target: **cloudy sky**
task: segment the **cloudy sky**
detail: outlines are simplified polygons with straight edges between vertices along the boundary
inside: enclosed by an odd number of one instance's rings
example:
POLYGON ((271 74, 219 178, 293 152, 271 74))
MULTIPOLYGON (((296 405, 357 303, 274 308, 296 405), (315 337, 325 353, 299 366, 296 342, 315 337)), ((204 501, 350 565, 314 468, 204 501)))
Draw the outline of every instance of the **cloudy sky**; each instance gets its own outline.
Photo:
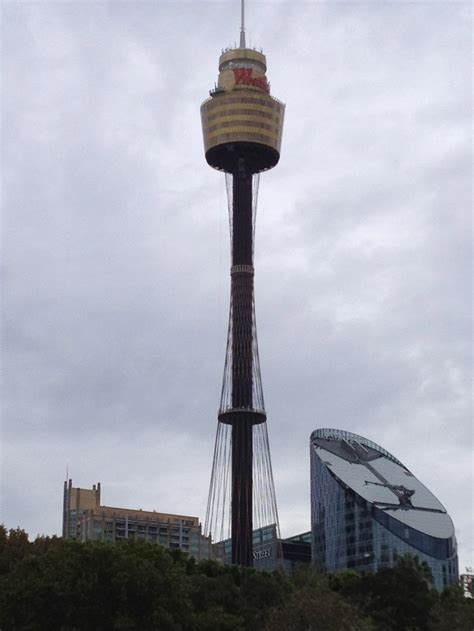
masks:
MULTIPOLYGON (((22 526, 33 536, 61 532, 62 486, 67 468, 75 486, 89 487, 100 480, 105 504, 199 515, 204 519, 224 358, 228 309, 229 242, 224 177, 205 165, 198 108, 217 78, 218 53, 238 38, 238 0, 175 2, 3 2, 3 334, 2 519, 8 527, 22 526)), ((375 440, 402 460, 443 502, 457 525, 461 568, 472 563, 471 300, 471 3, 458 2, 292 2, 248 2, 247 18, 250 43, 265 49, 273 94, 288 104, 280 165, 261 178, 256 245, 256 296, 261 364, 282 532, 286 536, 309 529, 309 434, 317 427, 345 428, 375 440)))

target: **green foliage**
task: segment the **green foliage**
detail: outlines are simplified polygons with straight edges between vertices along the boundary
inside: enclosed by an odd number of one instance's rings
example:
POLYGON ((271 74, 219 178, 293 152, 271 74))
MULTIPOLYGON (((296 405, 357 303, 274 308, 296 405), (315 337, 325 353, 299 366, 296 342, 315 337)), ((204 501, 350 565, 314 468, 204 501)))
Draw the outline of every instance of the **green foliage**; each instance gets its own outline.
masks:
POLYGON ((406 629, 411 631, 426 630, 430 610, 438 597, 437 592, 428 586, 426 581, 414 568, 400 567, 382 568, 379 572, 362 577, 360 585, 361 605, 364 611, 371 616, 380 631, 406 629))
POLYGON ((335 591, 355 605, 368 616, 372 619, 377 629, 381 631, 400 630, 420 631, 428 629, 429 612, 439 597, 435 589, 431 587, 431 571, 422 564, 415 557, 402 557, 402 561, 392 568, 382 568, 377 573, 360 576, 352 572, 339 573, 330 578, 330 584, 335 591))
POLYGON ((430 612, 429 623, 428 627, 430 631, 472 631, 474 628, 474 600, 471 598, 465 598, 461 587, 451 587, 443 591, 439 600, 434 606, 430 612))
POLYGON ((431 569, 428 563, 425 561, 420 562, 419 557, 406 553, 398 558, 396 566, 400 568, 410 569, 414 571, 430 585, 434 584, 433 583, 433 577, 431 569))
POLYGON ((0 582, 0 625, 1 629, 92 629, 96 630, 137 628, 150 629, 160 628, 180 631, 191 611, 185 561, 176 559, 165 549, 138 541, 113 544, 90 542, 86 544, 58 539, 51 539, 47 543, 43 540, 39 551, 33 543, 29 552, 12 567, 10 572, 0 582))
POLYGON ((265 628, 269 631, 373 631, 375 628, 369 619, 363 617, 355 606, 346 601, 338 594, 331 590, 326 579, 321 578, 317 581, 313 578, 310 582, 294 592, 288 600, 281 608, 274 610, 265 628))
POLYGON ((308 566, 299 568, 291 579, 279 571, 270 573, 224 565, 215 561, 198 562, 182 553, 137 540, 113 543, 93 542, 82 543, 55 538, 39 538, 30 543, 25 532, 19 529, 9 531, 0 526, 0 628, 4 631, 129 631, 136 629, 166 631, 397 631, 471 631, 474 627, 474 602, 463 597, 461 590, 452 588, 439 595, 431 586, 429 569, 415 557, 403 557, 395 568, 385 568, 373 575, 361 576, 351 570, 323 576, 308 566))
POLYGON ((24 557, 29 551, 32 544, 29 542, 27 533, 19 528, 7 530, 3 524, 0 524, 0 576, 8 572, 15 562, 24 557))

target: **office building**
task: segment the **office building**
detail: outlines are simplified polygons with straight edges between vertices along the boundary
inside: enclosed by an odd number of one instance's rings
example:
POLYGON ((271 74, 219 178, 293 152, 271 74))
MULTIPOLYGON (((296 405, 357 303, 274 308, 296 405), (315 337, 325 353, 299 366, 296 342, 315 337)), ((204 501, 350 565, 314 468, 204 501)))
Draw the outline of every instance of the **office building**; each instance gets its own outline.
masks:
POLYGON ((311 503, 312 561, 318 568, 331 572, 351 568, 361 573, 377 571, 381 567, 394 565, 399 557, 408 553, 427 563, 431 568, 434 584, 439 590, 458 583, 458 566, 456 542, 453 523, 442 504, 398 459, 374 442, 350 432, 334 429, 318 429, 311 434, 310 443, 311 465, 311 503))
MULTIPOLYGON (((299 565, 309 565, 311 561, 311 532, 307 532, 284 539, 278 537, 276 524, 272 524, 253 531, 252 546, 253 566, 260 571, 272 571, 278 568, 283 569, 290 576, 299 565)), ((230 538, 212 545, 213 556, 228 565, 232 563, 232 541, 230 538)))

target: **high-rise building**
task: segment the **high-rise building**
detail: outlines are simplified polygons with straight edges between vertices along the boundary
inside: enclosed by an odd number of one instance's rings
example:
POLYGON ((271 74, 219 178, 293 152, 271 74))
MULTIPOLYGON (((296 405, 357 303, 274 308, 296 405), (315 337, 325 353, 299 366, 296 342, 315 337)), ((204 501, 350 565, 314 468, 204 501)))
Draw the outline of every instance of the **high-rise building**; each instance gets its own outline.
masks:
POLYGON ((72 487, 72 479, 64 484, 63 537, 85 541, 92 540, 113 542, 129 539, 138 539, 161 545, 170 549, 179 549, 193 556, 198 560, 211 558, 211 542, 209 537, 203 536, 201 524, 198 517, 107 506, 100 505, 100 483, 91 490, 72 487))
POLYGON ((279 162, 285 105, 270 95, 265 54, 260 51, 246 46, 244 22, 244 4, 242 0, 240 46, 224 50, 219 59, 219 74, 217 84, 201 107, 202 125, 206 160, 211 167, 226 173, 231 239, 231 294, 227 349, 206 521, 206 533, 222 541, 231 535, 232 563, 248 566, 253 564, 252 531, 274 524, 278 532, 278 519, 270 455, 257 343, 254 296, 254 235, 259 173, 274 167, 279 162))
POLYGON ((431 569, 435 586, 439 589, 458 583, 458 566, 456 540, 453 523, 442 504, 399 460, 374 442, 350 432, 334 429, 319 429, 312 432, 310 440, 311 468, 311 499, 312 561, 318 568, 332 572, 350 567, 361 573, 377 571, 381 567, 394 565, 399 557, 408 553, 427 563, 431 569))

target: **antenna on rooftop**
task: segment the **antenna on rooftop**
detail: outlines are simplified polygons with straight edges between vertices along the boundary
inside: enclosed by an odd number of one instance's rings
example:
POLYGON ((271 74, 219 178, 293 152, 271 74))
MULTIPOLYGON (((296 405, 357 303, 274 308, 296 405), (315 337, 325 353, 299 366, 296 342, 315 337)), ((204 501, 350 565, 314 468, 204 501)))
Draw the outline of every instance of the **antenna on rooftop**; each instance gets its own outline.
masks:
POLYGON ((245 35, 245 0, 241 0, 241 18, 240 39, 240 48, 245 48, 246 46, 245 35))

